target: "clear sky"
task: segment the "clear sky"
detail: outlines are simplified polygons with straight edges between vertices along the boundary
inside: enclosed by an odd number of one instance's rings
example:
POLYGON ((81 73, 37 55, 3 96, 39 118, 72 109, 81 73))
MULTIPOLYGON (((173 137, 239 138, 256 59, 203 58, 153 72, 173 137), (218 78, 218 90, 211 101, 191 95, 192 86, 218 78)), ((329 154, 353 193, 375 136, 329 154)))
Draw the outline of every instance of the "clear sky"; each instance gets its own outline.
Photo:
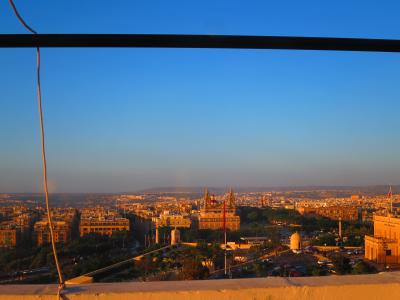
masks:
MULTIPOLYGON (((181 49, 42 49, 42 82, 50 183, 53 192, 102 192, 135 191, 143 188, 165 186, 246 186, 399 184, 400 180, 399 110, 400 106, 400 54, 301 51, 181 49)), ((71 1, 14 1, 27 22, 40 33, 155 33, 277 35, 400 38, 400 1, 186 1, 71 1)), ((40 192, 41 168, 38 119, 35 84, 35 51, 31 49, 0 49, 0 192, 40 192)), ((14 16, 6 1, 0 1, 0 33, 27 33, 14 16)))

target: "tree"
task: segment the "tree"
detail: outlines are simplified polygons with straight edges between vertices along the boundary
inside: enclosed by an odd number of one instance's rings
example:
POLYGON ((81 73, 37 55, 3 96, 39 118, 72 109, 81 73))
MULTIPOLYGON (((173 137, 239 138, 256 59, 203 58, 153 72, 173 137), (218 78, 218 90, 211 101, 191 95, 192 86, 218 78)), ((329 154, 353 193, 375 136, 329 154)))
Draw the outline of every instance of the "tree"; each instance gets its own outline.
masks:
POLYGON ((364 261, 360 261, 354 265, 351 273, 354 274, 364 274, 375 273, 378 271, 373 266, 369 265, 365 262, 364 261))
POLYGON ((196 260, 193 259, 188 257, 183 262, 182 269, 180 275, 181 279, 186 280, 204 279, 208 278, 209 272, 208 268, 203 266, 200 261, 196 260))
POLYGON ((37 268, 45 266, 47 263, 47 257, 50 252, 50 249, 47 247, 42 247, 38 253, 37 254, 33 259, 32 262, 29 267, 32 268, 37 268))
POLYGON ((319 276, 326 275, 326 270, 321 269, 321 267, 317 266, 313 266, 310 272, 312 276, 319 276))
POLYGON ((318 236, 318 238, 313 239, 311 242, 312 245, 317 245, 321 246, 323 245, 332 246, 336 245, 336 243, 335 236, 329 233, 325 233, 318 236))
POLYGON ((346 274, 351 272, 350 260, 346 257, 339 253, 336 253, 330 256, 336 272, 340 274, 346 274))
POLYGON ((247 214, 247 218, 250 222, 254 222, 258 220, 258 216, 259 216, 257 211, 252 211, 247 214))

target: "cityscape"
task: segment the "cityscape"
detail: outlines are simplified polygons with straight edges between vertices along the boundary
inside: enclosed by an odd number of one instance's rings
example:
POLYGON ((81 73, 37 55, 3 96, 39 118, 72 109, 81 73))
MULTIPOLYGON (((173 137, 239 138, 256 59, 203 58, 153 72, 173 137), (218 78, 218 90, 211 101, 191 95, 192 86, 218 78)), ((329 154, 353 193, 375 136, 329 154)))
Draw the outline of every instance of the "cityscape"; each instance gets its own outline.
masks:
MULTIPOLYGON (((245 278, 274 276, 283 277, 326 276, 352 274, 366 274, 398 270, 400 266, 399 246, 400 222, 400 195, 391 187, 378 186, 354 188, 286 188, 279 190, 254 191, 214 188, 197 188, 153 189, 142 193, 122 194, 52 194, 55 203, 51 210, 55 240, 61 265, 67 281, 73 283, 96 282, 154 281, 200 279, 245 278)), ((57 278, 51 253, 49 228, 44 209, 38 194, 1 194, 0 199, 0 272, 1 283, 54 283, 57 278)))
POLYGON ((400 299, 400 125, 398 118, 400 107, 400 34, 400 1, 330 1, 210 1, 126 1, 90 1, 6 0, 0 4, 0 300, 170 300, 230 300, 234 299, 277 300, 400 299))

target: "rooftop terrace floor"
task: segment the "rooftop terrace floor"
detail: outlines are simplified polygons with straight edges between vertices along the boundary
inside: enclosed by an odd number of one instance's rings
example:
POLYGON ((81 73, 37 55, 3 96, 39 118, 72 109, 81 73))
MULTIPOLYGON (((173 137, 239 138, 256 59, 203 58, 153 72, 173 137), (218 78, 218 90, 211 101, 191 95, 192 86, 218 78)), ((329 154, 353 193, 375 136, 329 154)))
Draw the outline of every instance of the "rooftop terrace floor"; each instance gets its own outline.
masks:
MULTIPOLYGON (((346 299, 400 299, 400 272, 391 272, 369 275, 360 275, 313 277, 284 278, 276 277, 246 279, 182 281, 104 283, 99 283, 76 285, 68 285, 62 293, 62 298, 78 300, 89 299, 103 300, 107 299, 112 300, 137 299, 166 300, 171 299, 175 300, 186 299, 194 300, 215 299, 221 300, 226 299, 283 299, 287 300, 296 299, 335 300, 346 299)), ((22 299, 26 300, 33 299, 57 299, 57 285, 2 285, 0 289, 0 300, 22 299)))

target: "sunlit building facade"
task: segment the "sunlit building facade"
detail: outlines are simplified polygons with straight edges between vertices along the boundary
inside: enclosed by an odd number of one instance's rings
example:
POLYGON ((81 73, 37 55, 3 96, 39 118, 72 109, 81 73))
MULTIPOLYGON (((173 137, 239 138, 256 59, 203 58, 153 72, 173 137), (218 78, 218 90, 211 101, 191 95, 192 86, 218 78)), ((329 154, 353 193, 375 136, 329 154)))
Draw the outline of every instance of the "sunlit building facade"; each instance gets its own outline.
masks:
POLYGON ((374 236, 365 235, 365 258, 377 263, 390 264, 395 264, 400 263, 400 218, 395 217, 391 215, 385 216, 374 215, 373 219, 374 225, 374 236))
POLYGON ((156 227, 166 227, 185 228, 190 228, 191 226, 191 221, 189 217, 182 215, 178 215, 162 214, 158 217, 154 217, 152 220, 156 227))
POLYGON ((130 227, 129 224, 129 220, 125 218, 112 218, 108 219, 104 218, 96 218, 94 219, 82 219, 79 226, 80 236, 83 236, 90 233, 97 233, 103 235, 112 236, 113 233, 119 231, 129 231, 130 227))

